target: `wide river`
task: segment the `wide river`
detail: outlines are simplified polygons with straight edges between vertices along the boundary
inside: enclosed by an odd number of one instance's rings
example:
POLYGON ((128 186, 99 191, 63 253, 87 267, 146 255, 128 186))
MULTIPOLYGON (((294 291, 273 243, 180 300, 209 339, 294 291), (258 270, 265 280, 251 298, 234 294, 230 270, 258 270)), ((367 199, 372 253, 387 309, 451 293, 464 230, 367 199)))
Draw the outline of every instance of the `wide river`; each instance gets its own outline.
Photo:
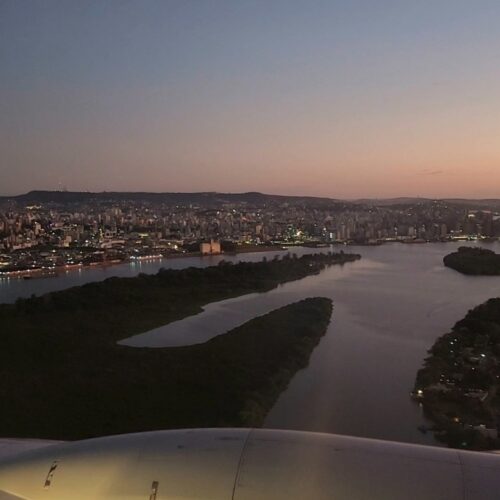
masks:
MULTIPOLYGON (((442 266, 442 257, 461 245, 454 243, 412 245, 394 244, 372 247, 346 247, 344 251, 360 253, 363 260, 341 266, 334 266, 316 276, 285 284, 274 290, 263 294, 253 294, 209 305, 200 314, 127 340, 128 345, 161 346, 202 342, 250 319, 285 304, 310 296, 323 296, 333 298, 334 310, 329 329, 312 355, 308 367, 298 372, 267 417, 265 426, 270 427, 318 431, 418 443, 436 444, 430 433, 423 434, 416 428, 426 422, 419 407, 409 397, 416 373, 434 340, 447 331, 473 307, 492 297, 500 296, 500 277, 467 277, 442 266)), ((113 276, 132 276, 140 272, 155 272, 158 268, 215 265, 222 257, 165 260, 133 265, 123 265, 102 269, 73 271, 59 277, 27 281, 16 279, 0 281, 0 302, 13 302, 17 297, 43 293, 113 276)), ((225 256, 226 260, 260 260, 265 255, 271 259, 274 253, 225 256)), ((500 253, 500 242, 482 245, 500 253)), ((309 253, 319 250, 296 248, 296 254, 309 253)))

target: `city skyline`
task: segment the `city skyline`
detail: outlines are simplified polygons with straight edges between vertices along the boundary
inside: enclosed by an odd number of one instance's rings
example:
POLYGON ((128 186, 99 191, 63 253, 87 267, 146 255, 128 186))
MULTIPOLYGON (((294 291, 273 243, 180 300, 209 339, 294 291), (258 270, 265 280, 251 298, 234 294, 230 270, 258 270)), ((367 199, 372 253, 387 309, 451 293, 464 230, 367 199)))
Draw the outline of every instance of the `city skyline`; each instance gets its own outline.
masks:
POLYGON ((474 2, 444 0, 428 3, 359 0, 305 3, 300 1, 248 2, 48 2, 28 4, 7 0, 0 4, 0 103, 1 195, 17 195, 33 189, 67 189, 71 191, 224 192, 259 192, 344 199, 406 197, 451 198, 500 198, 500 121, 500 39, 496 21, 500 16, 500 4, 489 0, 474 2))

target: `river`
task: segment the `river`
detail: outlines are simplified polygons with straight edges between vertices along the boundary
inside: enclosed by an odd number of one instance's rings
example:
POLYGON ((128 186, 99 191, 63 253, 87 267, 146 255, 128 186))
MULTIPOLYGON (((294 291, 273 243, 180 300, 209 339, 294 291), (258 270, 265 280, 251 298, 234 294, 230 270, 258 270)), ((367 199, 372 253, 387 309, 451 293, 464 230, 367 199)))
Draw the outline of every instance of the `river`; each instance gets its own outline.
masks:
MULTIPOLYGON (((288 283, 264 294, 253 294, 209 305, 200 314, 127 340, 130 345, 162 346, 202 342, 252 318, 285 304, 310 296, 331 297, 335 305, 332 320, 327 332, 313 353, 308 367, 298 372, 267 417, 265 427, 319 431, 425 444, 436 444, 431 434, 422 434, 416 427, 426 423, 420 408, 409 397, 416 373, 434 340, 447 331, 473 307, 492 297, 500 296, 500 277, 475 277, 465 276, 442 265, 442 257, 461 245, 457 243, 437 244, 389 244, 373 247, 347 247, 347 251, 361 254, 363 260, 341 266, 334 266, 315 276, 288 283)), ((161 266, 179 268, 191 265, 202 266, 215 264, 223 257, 212 257, 207 259, 195 258, 150 262, 137 267, 123 266, 82 272, 44 280, 0 282, 0 298, 5 302, 23 296, 66 287, 115 275, 131 276, 140 272, 153 272, 161 266)), ((238 256, 224 256, 228 260, 260 260, 265 255, 269 258, 273 254, 242 254, 238 256)), ((481 245, 500 252, 500 242, 481 245)), ((298 255, 316 250, 297 248, 298 255)))

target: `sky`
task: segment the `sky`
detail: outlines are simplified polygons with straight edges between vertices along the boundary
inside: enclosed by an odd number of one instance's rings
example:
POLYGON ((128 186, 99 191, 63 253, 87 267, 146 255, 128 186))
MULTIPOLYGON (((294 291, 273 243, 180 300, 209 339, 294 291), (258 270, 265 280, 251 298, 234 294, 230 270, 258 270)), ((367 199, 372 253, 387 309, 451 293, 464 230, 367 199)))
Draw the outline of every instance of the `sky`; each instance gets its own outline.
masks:
POLYGON ((74 191, 260 191, 269 193, 325 196, 341 198, 413 196, 483 198, 500 196, 500 2, 496 0, 227 0, 94 0, 0 0, 0 194, 11 195, 34 189, 66 189, 74 191))

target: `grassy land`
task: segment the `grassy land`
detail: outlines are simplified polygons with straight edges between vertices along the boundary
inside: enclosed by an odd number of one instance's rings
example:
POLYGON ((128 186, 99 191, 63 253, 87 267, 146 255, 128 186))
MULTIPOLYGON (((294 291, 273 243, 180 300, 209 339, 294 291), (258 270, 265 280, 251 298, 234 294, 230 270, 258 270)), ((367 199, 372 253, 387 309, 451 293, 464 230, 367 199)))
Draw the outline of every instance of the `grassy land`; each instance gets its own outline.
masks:
POLYGON ((457 252, 454 252, 445 256, 443 261, 446 266, 464 274, 471 275, 500 275, 500 255, 488 249, 469 247, 460 247, 457 252))
POLYGON ((340 254, 321 254, 299 258, 288 258, 258 263, 225 264, 211 268, 160 272, 156 275, 133 278, 115 278, 35 298, 19 300, 15 305, 0 305, 0 435, 71 439, 114 433, 175 427, 259 425, 278 395, 298 368, 306 364, 311 350, 325 330, 331 313, 331 303, 326 299, 311 299, 292 305, 251 321, 241 327, 201 345, 163 349, 132 348, 117 345, 115 341, 197 312, 207 302, 251 292, 268 290, 283 282, 320 272, 325 266, 359 258, 340 254))

